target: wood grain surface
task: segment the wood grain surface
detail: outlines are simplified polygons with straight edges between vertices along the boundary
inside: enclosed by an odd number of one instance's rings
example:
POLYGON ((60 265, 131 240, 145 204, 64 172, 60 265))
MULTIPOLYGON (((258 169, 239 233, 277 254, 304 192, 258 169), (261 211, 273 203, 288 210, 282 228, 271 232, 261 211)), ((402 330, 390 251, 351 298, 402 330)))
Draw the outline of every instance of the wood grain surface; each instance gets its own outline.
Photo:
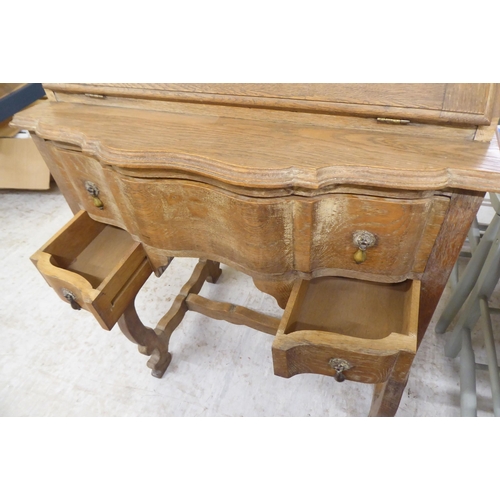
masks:
POLYGON ((138 101, 153 100, 172 100, 188 102, 200 102, 238 106, 293 110, 368 116, 387 116, 395 118, 408 118, 424 121, 447 123, 466 123, 478 125, 490 124, 492 109, 492 102, 496 95, 497 89, 495 84, 455 84, 451 83, 425 84, 286 84, 279 83, 263 84, 172 84, 165 83, 149 84, 130 84, 44 84, 45 89, 64 94, 58 97, 63 100, 65 94, 79 94, 98 97, 102 100, 107 96, 132 97, 138 101))
POLYGON ((271 335, 275 335, 279 325, 280 319, 235 304, 215 301, 206 298, 196 294, 189 294, 186 300, 188 310, 200 313, 211 318, 226 321, 236 325, 244 325, 271 335))
POLYGON ((417 324, 420 284, 417 280, 390 285, 338 278, 321 278, 316 280, 296 282, 279 326, 273 346, 273 361, 276 375, 288 377, 301 373, 315 373, 333 376, 337 373, 328 362, 333 358, 342 358, 352 365, 344 374, 348 380, 369 383, 381 383, 389 379, 402 351, 414 356, 417 346, 417 324))
POLYGON ((419 316, 419 327, 418 332, 419 346, 422 341, 436 307, 444 289, 461 249, 473 220, 482 203, 485 193, 469 192, 453 193, 448 211, 427 262, 426 267, 421 279, 422 287, 419 316))
POLYGON ((76 303, 93 314, 103 328, 110 330, 118 320, 152 272, 152 269, 140 244, 133 241, 129 234, 118 228, 102 224, 91 219, 86 212, 81 211, 48 242, 31 257, 32 262, 61 299, 67 301, 63 290, 68 290, 74 295, 76 303))
POLYGON ((272 349, 275 373, 286 378, 302 372, 338 377, 331 358, 343 358, 353 365, 344 372, 348 380, 376 384, 370 415, 388 416, 396 413, 417 347, 427 327, 484 192, 500 190, 500 152, 497 140, 490 141, 499 112, 498 84, 330 85, 250 84, 48 84, 50 100, 17 114, 12 125, 30 130, 73 211, 82 211, 32 259, 60 296, 62 285, 75 290, 76 300, 93 313, 103 327, 110 328, 118 319, 126 336, 140 345, 141 352, 151 356, 149 364, 155 376, 161 376, 170 362, 168 340, 188 310, 276 334, 272 349), (141 324, 132 302, 153 268, 158 274, 176 256, 201 258, 192 275, 154 331, 141 324), (239 306, 197 296, 205 280, 217 281, 220 261, 250 275, 259 289, 272 294, 285 309, 282 321, 239 306), (365 250, 367 259, 354 259, 354 232, 370 231, 376 243, 365 250), (98 194, 88 192, 89 181, 98 194))
MULTIPOLYGON (((68 197, 76 202, 96 220, 123 228, 138 241, 142 242, 151 262, 156 270, 165 265, 172 256, 185 256, 208 259, 228 264, 262 281, 271 276, 282 276, 288 273, 315 276, 337 273, 341 275, 393 282, 422 272, 447 208, 449 198, 428 193, 419 198, 403 199, 340 193, 308 197, 294 195, 271 198, 259 198, 240 195, 208 184, 171 179, 137 178, 127 176, 82 153, 62 148, 52 143, 45 143, 45 152, 70 193, 68 197), (370 231, 377 239, 377 244, 368 250, 366 261, 359 266, 352 257, 357 248, 353 242, 353 233, 358 230, 370 231), (85 186, 89 180, 98 188, 103 207, 96 207, 85 186)), ((282 295, 275 295, 282 305, 282 295)))
POLYGON ((290 334, 276 337, 273 343, 273 362, 275 374, 286 378, 302 373, 313 373, 330 376, 335 376, 336 372, 329 364, 330 359, 339 358, 347 361, 354 367, 344 372, 346 380, 374 384, 383 382, 389 378, 401 351, 406 350, 410 354, 414 354, 416 347, 416 335, 407 337, 396 334, 379 340, 355 339, 329 332, 301 330, 290 334))
MULTIPOLYGON (((413 282, 409 281, 393 284, 385 284, 335 277, 337 278, 320 278, 309 281, 307 293, 301 302, 300 310, 293 322, 287 326, 285 332, 297 330, 316 330, 331 331, 351 337, 377 339, 385 338, 394 332, 406 334, 410 332, 404 319, 411 313, 407 307, 407 297, 412 295, 411 286, 413 282)), ((416 298, 418 307, 418 294, 416 298)))
POLYGON ((397 189, 432 190, 450 188, 500 191, 500 154, 497 142, 485 143, 461 139, 452 140, 441 137, 422 137, 392 133, 385 125, 379 132, 298 124, 286 121, 282 122, 175 113, 155 112, 132 109, 45 102, 19 114, 13 120, 14 125, 34 131, 42 138, 75 145, 88 155, 131 176, 152 177, 198 176, 209 182, 221 182, 229 185, 271 190, 280 188, 314 190, 330 186, 346 184, 397 189))

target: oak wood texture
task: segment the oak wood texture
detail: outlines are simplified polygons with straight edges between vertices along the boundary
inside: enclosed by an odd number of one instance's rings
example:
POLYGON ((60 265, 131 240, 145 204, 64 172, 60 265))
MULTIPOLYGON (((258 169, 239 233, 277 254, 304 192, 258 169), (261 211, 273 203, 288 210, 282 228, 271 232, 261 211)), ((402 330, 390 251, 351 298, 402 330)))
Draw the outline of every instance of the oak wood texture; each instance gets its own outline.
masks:
POLYGON ((26 84, 22 83, 1 83, 0 86, 0 99, 23 87, 26 84))
POLYGON ((104 101, 109 96, 135 98, 139 103, 143 100, 170 100, 188 102, 199 102, 237 106, 254 107, 352 115, 400 118, 409 118, 419 121, 487 125, 491 121, 497 89, 496 84, 297 84, 136 84, 45 84, 44 87, 56 93, 58 99, 65 100, 65 94, 78 94, 104 101))
POLYGON ((135 296, 134 296, 118 321, 121 330, 128 339, 139 345, 139 351, 143 354, 151 356, 148 365, 152 370, 152 375, 161 378, 171 362, 172 354, 168 352, 169 342, 172 334, 179 325, 188 311, 198 312, 214 319, 224 320, 234 324, 247 326, 270 334, 275 335, 279 325, 280 319, 251 310, 242 306, 214 301, 198 295, 205 281, 215 284, 220 276, 221 272, 218 262, 200 259, 193 270, 191 277, 181 289, 168 312, 161 318, 154 330, 143 325, 138 316, 134 304, 135 296))
POLYGON ((264 199, 239 195, 207 184, 173 179, 135 179, 118 173, 83 154, 47 142, 42 149, 73 199, 96 220, 121 227, 142 241, 154 267, 159 269, 171 255, 202 257, 226 263, 262 280, 266 275, 296 272, 320 275, 326 269, 341 269, 354 276, 384 275, 378 279, 396 281, 422 271, 447 208, 448 198, 427 193, 425 198, 409 199, 344 194, 309 198, 295 195, 264 199), (366 229, 377 235, 379 244, 370 251, 368 260, 359 267, 353 260, 352 233, 357 229, 366 229), (85 181, 91 181, 99 187, 104 209, 97 208, 85 187, 85 181), (218 237, 222 230, 226 238, 218 237), (239 241, 247 241, 243 247, 239 241))
POLYGON ((122 230, 92 220, 86 212, 81 211, 37 252, 30 258, 49 284, 63 300, 67 301, 64 295, 64 290, 68 290, 73 294, 78 305, 92 313, 103 328, 110 330, 118 320, 152 272, 150 265, 140 243, 133 241, 129 234, 122 230))
MULTIPOLYGON (((217 189, 211 186, 187 181, 143 181, 139 183, 134 179, 115 177, 114 197, 119 207, 123 207, 125 229, 142 241, 154 268, 161 266, 169 256, 203 257, 225 263, 257 278, 264 279, 272 275, 296 274, 317 276, 326 273, 339 272, 349 276, 358 276, 385 281, 398 281, 414 273, 422 272, 439 226, 446 210, 448 198, 431 196, 425 199, 399 201, 380 198, 341 194, 316 198, 311 200, 296 196, 268 199, 250 198, 217 189), (373 232, 378 238, 378 245, 369 251, 369 258, 361 265, 356 264, 352 256, 356 249, 352 241, 353 231, 362 229, 373 232)), ((91 214, 98 211, 89 207, 91 214)), ((103 215, 95 213, 100 220, 103 215)), ((114 223, 122 226, 121 220, 114 223)))
MULTIPOLYGON (((270 121, 289 122, 306 126, 324 126, 343 129, 353 129, 378 132, 383 131, 405 136, 434 137, 445 137, 449 139, 466 140, 477 140, 481 135, 481 140, 489 142, 493 135, 491 128, 496 126, 494 118, 490 125, 477 126, 473 125, 445 126, 438 123, 427 123, 411 122, 403 126, 393 126, 394 122, 384 123, 374 117, 370 118, 337 114, 320 114, 313 112, 292 112, 285 110, 207 104, 196 102, 190 102, 136 99, 129 97, 120 97, 108 96, 104 99, 92 98, 85 94, 64 94, 58 93, 59 102, 88 105, 96 107, 113 107, 206 116, 270 121)), ((500 115, 497 99, 497 109, 493 116, 500 115)), ((54 94, 53 102, 58 102, 54 94)))
POLYGON ((9 124, 11 120, 10 116, 9 118, 0 122, 0 139, 14 137, 20 130, 21 129, 15 127, 11 127, 9 124))
POLYGON ((118 320, 118 324, 123 334, 132 342, 139 345, 139 352, 150 357, 148 361, 147 365, 152 371, 152 375, 157 378, 162 378, 171 361, 172 356, 168 351, 168 343, 165 343, 155 330, 147 327, 142 323, 138 316, 135 306, 135 295, 131 300, 118 320))
POLYGON ((240 119, 204 115, 158 112, 132 109, 46 102, 15 115, 13 124, 27 129, 46 139, 70 144, 82 150, 87 155, 129 176, 163 178, 189 178, 252 189, 316 190, 344 184, 408 190, 431 190, 453 188, 500 191, 500 153, 496 141, 485 143, 462 139, 452 140, 442 137, 427 137, 424 142, 421 137, 392 133, 395 127, 382 125, 378 132, 363 130, 307 125, 285 121, 240 119), (162 130, 168 130, 167 134, 157 133, 162 130))
POLYGON ((84 210, 85 216, 77 216, 86 235, 53 241, 37 263, 51 257, 43 271, 50 282, 75 284, 77 300, 96 292, 108 279, 112 295, 124 296, 119 323, 126 336, 139 345, 155 375, 161 377, 170 362, 169 339, 188 310, 274 334, 273 359, 276 374, 287 377, 300 373, 317 373, 339 378, 331 358, 344 358, 354 366, 342 373, 349 380, 376 384, 370 416, 394 416, 408 378, 413 357, 436 305, 484 191, 500 191, 500 153, 497 141, 489 141, 499 114, 498 84, 335 85, 233 84, 46 84, 50 100, 16 115, 13 125, 29 129, 73 211, 84 210), (143 326, 132 303, 139 286, 111 285, 110 270, 121 269, 125 280, 141 264, 125 265, 119 257, 133 247, 159 276, 174 256, 201 258, 190 278, 154 331, 143 326), (206 279, 215 282, 220 274, 219 261, 249 274, 258 288, 273 295, 285 311, 281 320, 236 305, 209 300, 197 295, 206 279), (353 233, 362 229, 375 235, 375 245, 367 249, 365 262, 355 263, 353 233), (108 240, 117 240, 115 256, 100 262, 108 240), (85 187, 88 181, 96 185, 103 206, 97 206, 85 187), (381 122, 378 118, 410 120, 407 125, 381 122), (105 225, 101 231, 91 224, 105 225))
MULTIPOLYGON (((194 269, 190 278, 182 288, 174 300, 169 310, 160 320, 155 328, 155 332, 162 345, 162 353, 168 352, 169 343, 172 334, 179 325, 184 317, 188 309, 187 299, 190 294, 197 294, 201 289, 205 281, 215 284, 220 276, 221 272, 219 267, 219 263, 207 260, 200 259, 194 269)), ((162 358, 166 360, 166 354, 164 354, 154 361, 161 362, 162 358)), ((154 376, 161 377, 165 371, 161 372, 153 372, 154 376)), ((166 370, 172 354, 168 354, 168 362, 165 367, 166 370)))
POLYGON ((68 180, 53 159, 47 144, 44 140, 39 137, 34 133, 30 133, 30 135, 51 174, 64 197, 73 214, 75 214, 80 211, 80 206, 68 180))
POLYGON ((424 272, 421 278, 422 288, 420 306, 418 340, 419 346, 423 338, 439 300, 445 287, 452 269, 457 259, 470 227, 477 212, 483 200, 485 193, 474 192, 453 193, 448 211, 441 227, 430 255, 424 272))
POLYGON ((399 406, 402 396, 408 380, 410 368, 413 361, 414 355, 410 353, 402 351, 399 355, 392 368, 391 375, 386 381, 375 384, 372 402, 368 416, 373 417, 391 417, 395 415, 399 406))
POLYGON ((217 319, 226 321, 236 325, 244 325, 271 335, 275 335, 279 327, 280 319, 254 311, 245 307, 229 303, 220 302, 211 300, 199 295, 191 293, 186 299, 186 303, 188 310, 200 313, 213 319, 217 319))
POLYGON ((301 302, 299 311, 293 322, 286 327, 285 332, 296 330, 324 330, 337 332, 352 337, 372 339, 382 339, 394 332, 408 333, 407 316, 414 311, 415 304, 406 305, 409 296, 414 298, 418 305, 418 297, 415 291, 417 282, 407 281, 391 284, 387 284, 342 278, 332 278, 328 277, 302 282, 303 286, 307 286, 307 291, 301 302))
POLYGON ((343 373, 348 380, 367 383, 381 383, 389 378, 401 352, 415 355, 417 343, 418 305, 421 285, 417 280, 395 284, 365 283, 361 281, 342 278, 321 278, 310 281, 296 281, 273 344, 273 361, 275 374, 287 378, 300 373, 315 373, 333 376, 337 373, 329 364, 331 358, 346 359, 353 367, 343 373))
MULTIPOLYGON (((419 275, 423 271, 449 202, 448 196, 435 196, 432 192, 424 193, 421 198, 411 198, 411 193, 403 193, 396 199, 378 196, 339 193, 309 197, 294 195, 265 198, 245 196, 204 183, 175 179, 131 178, 102 165, 96 160, 81 153, 46 142, 42 148, 66 188, 69 199, 75 200, 79 208, 85 210, 96 220, 123 228, 142 243, 154 268, 159 269, 173 256, 201 257, 230 265, 260 281, 262 290, 267 291, 274 288, 263 283, 272 275, 290 280, 294 275, 311 276, 334 274, 386 281, 398 281, 419 275), (360 266, 354 260, 353 232, 366 229, 377 236, 377 245, 369 250, 367 260, 360 266), (99 187, 99 197, 104 206, 100 209, 94 205, 92 197, 84 187, 87 180, 99 187)), ((283 307, 287 297, 275 295, 283 307)))

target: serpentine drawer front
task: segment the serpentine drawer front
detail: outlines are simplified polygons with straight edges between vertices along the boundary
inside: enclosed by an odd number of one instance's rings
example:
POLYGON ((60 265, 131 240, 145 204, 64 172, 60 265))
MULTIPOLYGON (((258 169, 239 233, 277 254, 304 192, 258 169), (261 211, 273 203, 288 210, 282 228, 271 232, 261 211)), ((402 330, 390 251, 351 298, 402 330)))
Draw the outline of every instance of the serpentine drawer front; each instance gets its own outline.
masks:
POLYGON ((103 328, 110 330, 122 314, 129 303, 151 274, 152 270, 140 243, 133 241, 129 234, 118 228, 93 221, 86 212, 81 211, 31 258, 34 264, 50 285, 62 299, 70 303, 74 309, 85 309, 91 312, 103 328))
POLYGON ((121 226, 121 215, 108 184, 108 180, 105 175, 106 169, 95 159, 81 153, 70 144, 57 145, 47 140, 46 144, 52 161, 57 165, 60 176, 64 179, 64 183, 72 193, 73 197, 78 201, 80 209, 88 212, 90 216, 102 222, 121 226))
POLYGON ((401 370, 401 364, 409 367, 416 352, 420 282, 411 280, 395 284, 370 283, 346 278, 325 277, 307 281, 298 281, 294 287, 273 344, 273 359, 275 374, 287 378, 300 373, 313 373, 332 376, 339 381, 348 380, 367 383, 383 383, 392 375, 394 370, 401 370))
POLYGON ((334 271, 346 276, 358 276, 392 282, 401 280, 423 271, 449 204, 449 197, 430 193, 425 196, 403 199, 361 194, 334 193, 311 197, 291 196, 260 198, 245 196, 206 183, 172 179, 142 179, 129 177, 80 152, 72 151, 49 143, 50 153, 73 191, 81 209, 86 210, 94 219, 122 227, 141 241, 155 269, 165 266, 171 256, 203 256, 238 268, 244 272, 263 275, 295 272, 310 273, 315 276, 334 271), (360 243, 355 240, 358 233, 369 233, 374 241, 360 253, 360 243))
POLYGON ((254 276, 302 272, 315 276, 334 272, 347 276, 358 276, 385 281, 400 281, 414 273, 422 273, 449 203, 449 198, 444 196, 432 196, 422 199, 397 200, 372 196, 345 194, 330 194, 307 199, 297 196, 268 199, 249 198, 203 184, 186 181, 160 181, 154 182, 123 179, 121 192, 115 196, 123 205, 127 199, 135 216, 127 219, 137 221, 137 225, 126 228, 145 243, 145 248, 155 268, 161 266, 169 256, 201 256, 225 263, 254 276), (366 258, 361 264, 356 261, 355 254, 359 247, 355 240, 356 233, 361 231, 370 232, 376 242, 366 250, 366 258), (147 201, 140 193, 143 189, 148 193, 147 201))

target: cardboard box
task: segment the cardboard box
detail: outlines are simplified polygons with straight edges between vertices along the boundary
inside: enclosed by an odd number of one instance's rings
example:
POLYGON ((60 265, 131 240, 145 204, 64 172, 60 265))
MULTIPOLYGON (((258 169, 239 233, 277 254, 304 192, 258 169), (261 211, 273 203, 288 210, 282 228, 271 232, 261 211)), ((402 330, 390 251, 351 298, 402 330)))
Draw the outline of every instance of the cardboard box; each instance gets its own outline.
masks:
POLYGON ((1 83, 0 88, 0 188, 44 190, 50 188, 50 172, 32 140, 27 132, 22 133, 20 130, 9 126, 13 114, 31 105, 45 95, 44 90, 40 84, 1 83))
POLYGON ((12 137, 0 138, 0 188, 43 190, 49 189, 50 185, 50 172, 34 143, 29 135, 26 133, 24 137, 12 137))

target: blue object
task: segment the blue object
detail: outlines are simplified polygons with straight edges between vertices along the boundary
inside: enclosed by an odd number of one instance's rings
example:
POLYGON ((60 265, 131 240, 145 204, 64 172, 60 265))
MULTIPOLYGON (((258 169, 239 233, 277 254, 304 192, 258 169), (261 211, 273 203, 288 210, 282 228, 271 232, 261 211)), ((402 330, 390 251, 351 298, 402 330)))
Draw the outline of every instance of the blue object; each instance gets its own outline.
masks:
POLYGON ((10 93, 0 99, 0 122, 4 121, 42 97, 46 95, 41 83, 29 83, 10 93))

